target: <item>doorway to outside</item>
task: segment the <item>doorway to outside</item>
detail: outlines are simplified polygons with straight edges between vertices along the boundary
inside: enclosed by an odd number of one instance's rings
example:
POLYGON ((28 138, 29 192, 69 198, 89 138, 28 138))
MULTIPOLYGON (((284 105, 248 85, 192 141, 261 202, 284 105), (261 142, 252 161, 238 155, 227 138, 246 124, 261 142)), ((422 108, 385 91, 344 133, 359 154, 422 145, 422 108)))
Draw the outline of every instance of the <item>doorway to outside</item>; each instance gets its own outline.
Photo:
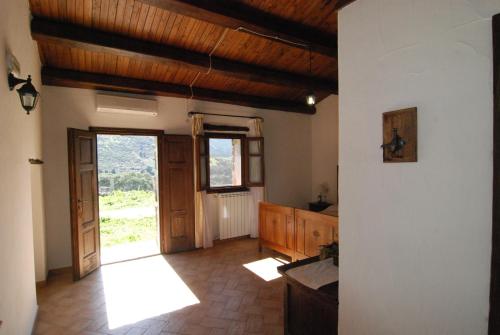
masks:
POLYGON ((99 204, 101 259, 102 264, 106 264, 160 254, 158 172, 158 140, 157 136, 102 134, 97 133, 97 149, 99 204))

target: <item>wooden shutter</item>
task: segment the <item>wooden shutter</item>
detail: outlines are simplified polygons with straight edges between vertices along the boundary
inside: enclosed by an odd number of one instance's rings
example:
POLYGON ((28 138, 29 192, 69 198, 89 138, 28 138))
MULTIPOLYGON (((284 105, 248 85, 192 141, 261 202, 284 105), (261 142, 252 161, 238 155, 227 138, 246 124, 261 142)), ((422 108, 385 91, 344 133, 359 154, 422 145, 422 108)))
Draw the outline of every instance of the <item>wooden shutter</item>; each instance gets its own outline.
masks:
POLYGON ((207 189, 208 181, 208 166, 209 162, 208 149, 208 139, 204 136, 196 136, 195 142, 196 164, 196 183, 197 191, 202 191, 207 189))
POLYGON ((162 251, 168 253, 176 252, 193 249, 195 246, 194 196, 193 155, 193 141, 191 136, 177 135, 167 135, 163 137, 162 154, 162 187, 163 191, 162 204, 162 226, 163 240, 162 251))
POLYGON ((96 134, 92 132, 75 129, 68 129, 68 147, 69 165, 70 199, 71 228, 72 238, 73 272, 74 279, 77 280, 89 274, 100 266, 99 214, 98 207, 97 168, 97 145, 96 134))
POLYGON ((248 137, 246 140, 246 186, 251 187, 257 187, 265 185, 265 177, 264 154, 264 137, 248 137))

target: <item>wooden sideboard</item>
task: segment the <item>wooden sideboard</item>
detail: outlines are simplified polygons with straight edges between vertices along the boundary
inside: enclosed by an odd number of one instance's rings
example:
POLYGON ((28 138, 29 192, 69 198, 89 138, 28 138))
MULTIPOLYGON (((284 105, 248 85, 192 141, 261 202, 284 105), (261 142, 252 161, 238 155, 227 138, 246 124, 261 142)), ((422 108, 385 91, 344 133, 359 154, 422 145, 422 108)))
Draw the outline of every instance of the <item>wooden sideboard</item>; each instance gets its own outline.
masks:
POLYGON ((289 256, 294 260, 307 258, 319 255, 321 245, 329 244, 333 242, 338 242, 338 217, 329 216, 320 213, 262 202, 259 208, 259 236, 260 248, 264 247, 275 250, 289 256))
POLYGON ((318 261, 320 257, 312 257, 278 267, 279 273, 283 276, 284 292, 284 335, 298 335, 302 334, 315 335, 338 335, 338 281, 332 283, 324 286, 316 290, 309 288, 288 275, 287 271, 291 269, 318 261))

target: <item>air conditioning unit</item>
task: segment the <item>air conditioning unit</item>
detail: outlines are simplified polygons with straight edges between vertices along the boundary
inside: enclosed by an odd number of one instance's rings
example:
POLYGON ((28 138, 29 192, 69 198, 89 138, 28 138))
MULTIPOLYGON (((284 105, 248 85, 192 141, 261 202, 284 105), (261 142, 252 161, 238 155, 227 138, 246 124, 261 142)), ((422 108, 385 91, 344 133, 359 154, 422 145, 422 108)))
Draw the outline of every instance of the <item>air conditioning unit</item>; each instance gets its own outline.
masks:
POLYGON ((96 108, 97 112, 104 113, 126 114, 156 117, 158 114, 158 104, 156 100, 141 99, 135 98, 112 95, 98 94, 96 96, 96 108))

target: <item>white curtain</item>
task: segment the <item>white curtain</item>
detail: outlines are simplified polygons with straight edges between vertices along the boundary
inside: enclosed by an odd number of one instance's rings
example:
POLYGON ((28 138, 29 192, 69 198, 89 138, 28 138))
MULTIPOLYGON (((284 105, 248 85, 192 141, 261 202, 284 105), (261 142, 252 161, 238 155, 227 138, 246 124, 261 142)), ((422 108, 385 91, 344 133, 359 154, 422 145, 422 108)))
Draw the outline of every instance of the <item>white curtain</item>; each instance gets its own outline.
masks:
MULTIPOLYGON (((250 189, 251 199, 249 203, 250 209, 250 214, 251 228, 250 232, 252 238, 256 238, 260 235, 258 234, 259 220, 259 203, 265 201, 266 198, 265 193, 265 187, 251 187, 250 189)), ((251 136, 256 137, 263 137, 263 122, 260 118, 258 119, 252 119, 250 122, 251 136)))
MULTIPOLYGON (((206 248, 213 246, 213 231, 212 226, 208 219, 209 217, 206 191, 197 191, 197 183, 196 183, 198 171, 198 162, 199 158, 197 155, 197 150, 194 150, 194 156, 195 196, 195 245, 197 249, 201 247, 206 248)), ((203 135, 203 115, 194 115, 192 118, 192 134, 194 141, 197 135, 203 135)))

